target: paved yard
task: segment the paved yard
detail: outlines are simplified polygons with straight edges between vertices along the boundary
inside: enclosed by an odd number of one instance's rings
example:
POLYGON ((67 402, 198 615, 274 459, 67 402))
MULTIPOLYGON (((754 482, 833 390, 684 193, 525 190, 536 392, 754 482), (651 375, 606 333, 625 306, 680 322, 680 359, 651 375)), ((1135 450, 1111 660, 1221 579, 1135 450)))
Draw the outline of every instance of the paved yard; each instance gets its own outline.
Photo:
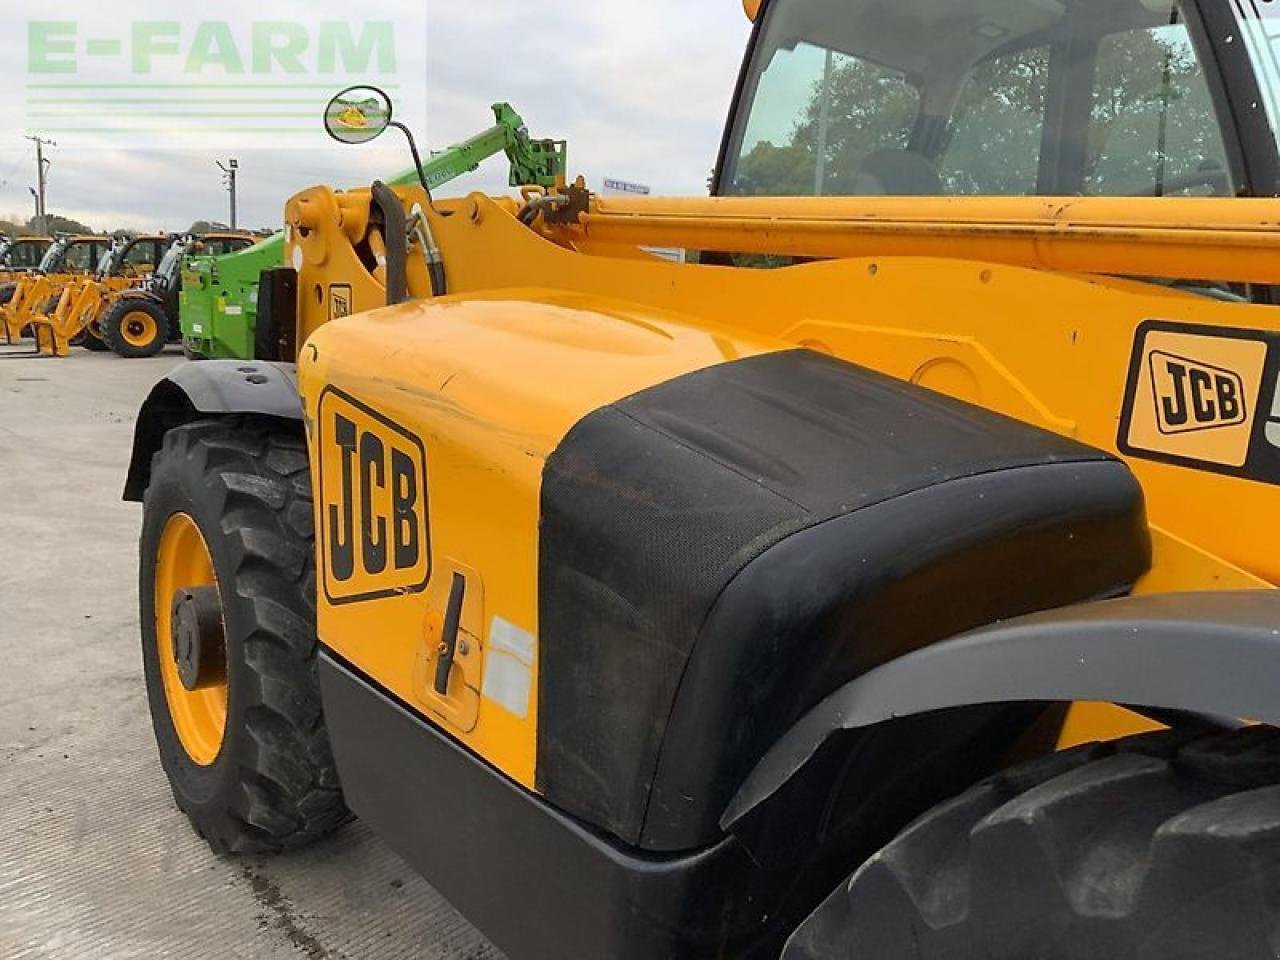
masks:
POLYGON ((225 860, 212 855, 176 810, 157 760, 144 696, 137 636, 136 547, 140 508, 120 501, 135 411, 153 383, 182 358, 174 353, 143 362, 77 350, 64 361, 0 356, 0 745, 0 952, 5 960, 167 958, 304 958, 308 960, 406 958, 487 960, 501 956, 424 882, 358 823, 311 850, 279 859, 225 860))

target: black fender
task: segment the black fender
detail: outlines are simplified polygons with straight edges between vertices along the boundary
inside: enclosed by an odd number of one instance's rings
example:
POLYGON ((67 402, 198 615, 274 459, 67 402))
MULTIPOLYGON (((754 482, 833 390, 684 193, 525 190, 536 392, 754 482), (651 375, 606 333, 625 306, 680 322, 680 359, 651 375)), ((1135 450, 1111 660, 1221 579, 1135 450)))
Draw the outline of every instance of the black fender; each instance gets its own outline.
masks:
POLYGON ((728 831, 802 769, 827 739, 843 730, 866 728, 895 719, 959 707, 1019 702, 1098 701, 1212 717, 1244 718, 1270 724, 1280 723, 1280 591, 1256 590, 1146 595, 1081 604, 1008 620, 969 632, 886 663, 835 691, 794 725, 757 763, 721 817, 720 826, 728 831))
POLYGON ((302 424, 304 416, 296 381, 296 364, 233 360, 208 360, 180 365, 154 387, 140 410, 136 423, 130 465, 124 492, 125 501, 141 502, 149 481, 152 458, 162 445, 164 434, 177 426, 211 416, 246 414, 268 417, 302 424))
POLYGON ((140 300, 160 303, 163 299, 150 290, 142 288, 134 288, 121 291, 117 296, 117 300, 140 300))

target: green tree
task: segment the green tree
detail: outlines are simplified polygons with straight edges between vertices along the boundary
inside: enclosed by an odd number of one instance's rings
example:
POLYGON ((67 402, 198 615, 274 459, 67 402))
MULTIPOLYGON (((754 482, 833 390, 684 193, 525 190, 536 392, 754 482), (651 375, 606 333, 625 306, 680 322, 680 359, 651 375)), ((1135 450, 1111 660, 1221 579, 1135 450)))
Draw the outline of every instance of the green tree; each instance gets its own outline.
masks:
POLYGON ((814 150, 808 143, 793 137, 792 143, 779 147, 762 140, 740 164, 738 176, 738 192, 750 195, 809 195, 813 193, 815 174, 814 150))
MULTIPOLYGON (((95 234, 96 232, 93 228, 73 219, 50 213, 45 219, 47 223, 45 232, 51 235, 68 234, 95 234)), ((28 223, 27 232, 32 233, 40 233, 40 223, 33 217, 28 223)))
POLYGON ((1225 170, 1225 155, 1207 84, 1190 45, 1146 31, 1132 31, 1105 39, 1100 54, 1086 155, 1085 185, 1087 193, 1109 195, 1156 191, 1160 186, 1206 169, 1225 170))
POLYGON ((983 62, 972 71, 959 96, 949 128, 940 171, 947 193, 964 195, 1026 195, 1036 190, 1050 60, 1046 47, 1032 48, 983 62))
POLYGON ((224 232, 230 229, 227 225, 217 221, 197 220, 191 226, 187 232, 193 234, 204 234, 216 232, 224 232))

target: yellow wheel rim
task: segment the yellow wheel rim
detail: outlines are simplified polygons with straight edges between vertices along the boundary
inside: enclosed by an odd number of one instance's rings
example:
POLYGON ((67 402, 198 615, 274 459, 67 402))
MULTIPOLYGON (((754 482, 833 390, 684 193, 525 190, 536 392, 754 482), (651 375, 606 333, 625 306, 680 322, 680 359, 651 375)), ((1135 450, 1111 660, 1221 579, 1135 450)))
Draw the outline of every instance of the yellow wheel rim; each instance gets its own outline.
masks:
POLYGON ((153 316, 145 311, 131 311, 121 319, 121 335, 128 344, 135 347, 146 347, 153 343, 157 335, 157 325, 153 316))
POLYGON ((171 610, 175 592, 184 588, 216 586, 211 555, 203 536, 192 518, 179 512, 169 518, 162 533, 157 553, 154 588, 155 628, 157 651, 169 713, 178 738, 189 757, 201 767, 212 764, 220 752, 226 729, 228 690, 225 672, 214 682, 195 690, 189 690, 183 685, 175 658, 171 610))

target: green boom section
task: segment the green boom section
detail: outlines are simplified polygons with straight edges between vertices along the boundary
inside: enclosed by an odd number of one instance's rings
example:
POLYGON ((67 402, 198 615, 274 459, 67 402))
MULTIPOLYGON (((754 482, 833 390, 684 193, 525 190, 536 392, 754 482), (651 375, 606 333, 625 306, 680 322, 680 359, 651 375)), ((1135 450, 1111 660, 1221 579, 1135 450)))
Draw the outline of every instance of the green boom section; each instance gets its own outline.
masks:
MULTIPOLYGON (((184 266, 179 320, 187 353, 209 358, 254 359, 259 280, 263 270, 284 266, 284 233, 279 233, 244 251, 218 257, 190 256, 184 266)), ((567 147, 565 141, 531 138, 520 114, 508 103, 493 104, 495 124, 477 135, 430 156, 423 164, 423 178, 433 190, 477 169, 486 159, 505 153, 510 167, 510 186, 540 185, 549 189, 564 181, 567 169, 567 147)), ((418 170, 411 168, 388 180, 391 185, 405 186, 418 183, 418 170)))
MULTIPOLYGON (((514 187, 537 184, 550 189, 563 179, 567 170, 567 149, 564 141, 531 139, 521 117, 509 103, 499 103, 492 106, 495 117, 495 125, 471 138, 432 155, 423 165, 423 174, 429 188, 434 189, 477 169, 482 162, 500 153, 506 153, 510 166, 509 184, 514 187)), ((417 170, 409 169, 391 180, 391 185, 410 185, 418 182, 417 170)))

